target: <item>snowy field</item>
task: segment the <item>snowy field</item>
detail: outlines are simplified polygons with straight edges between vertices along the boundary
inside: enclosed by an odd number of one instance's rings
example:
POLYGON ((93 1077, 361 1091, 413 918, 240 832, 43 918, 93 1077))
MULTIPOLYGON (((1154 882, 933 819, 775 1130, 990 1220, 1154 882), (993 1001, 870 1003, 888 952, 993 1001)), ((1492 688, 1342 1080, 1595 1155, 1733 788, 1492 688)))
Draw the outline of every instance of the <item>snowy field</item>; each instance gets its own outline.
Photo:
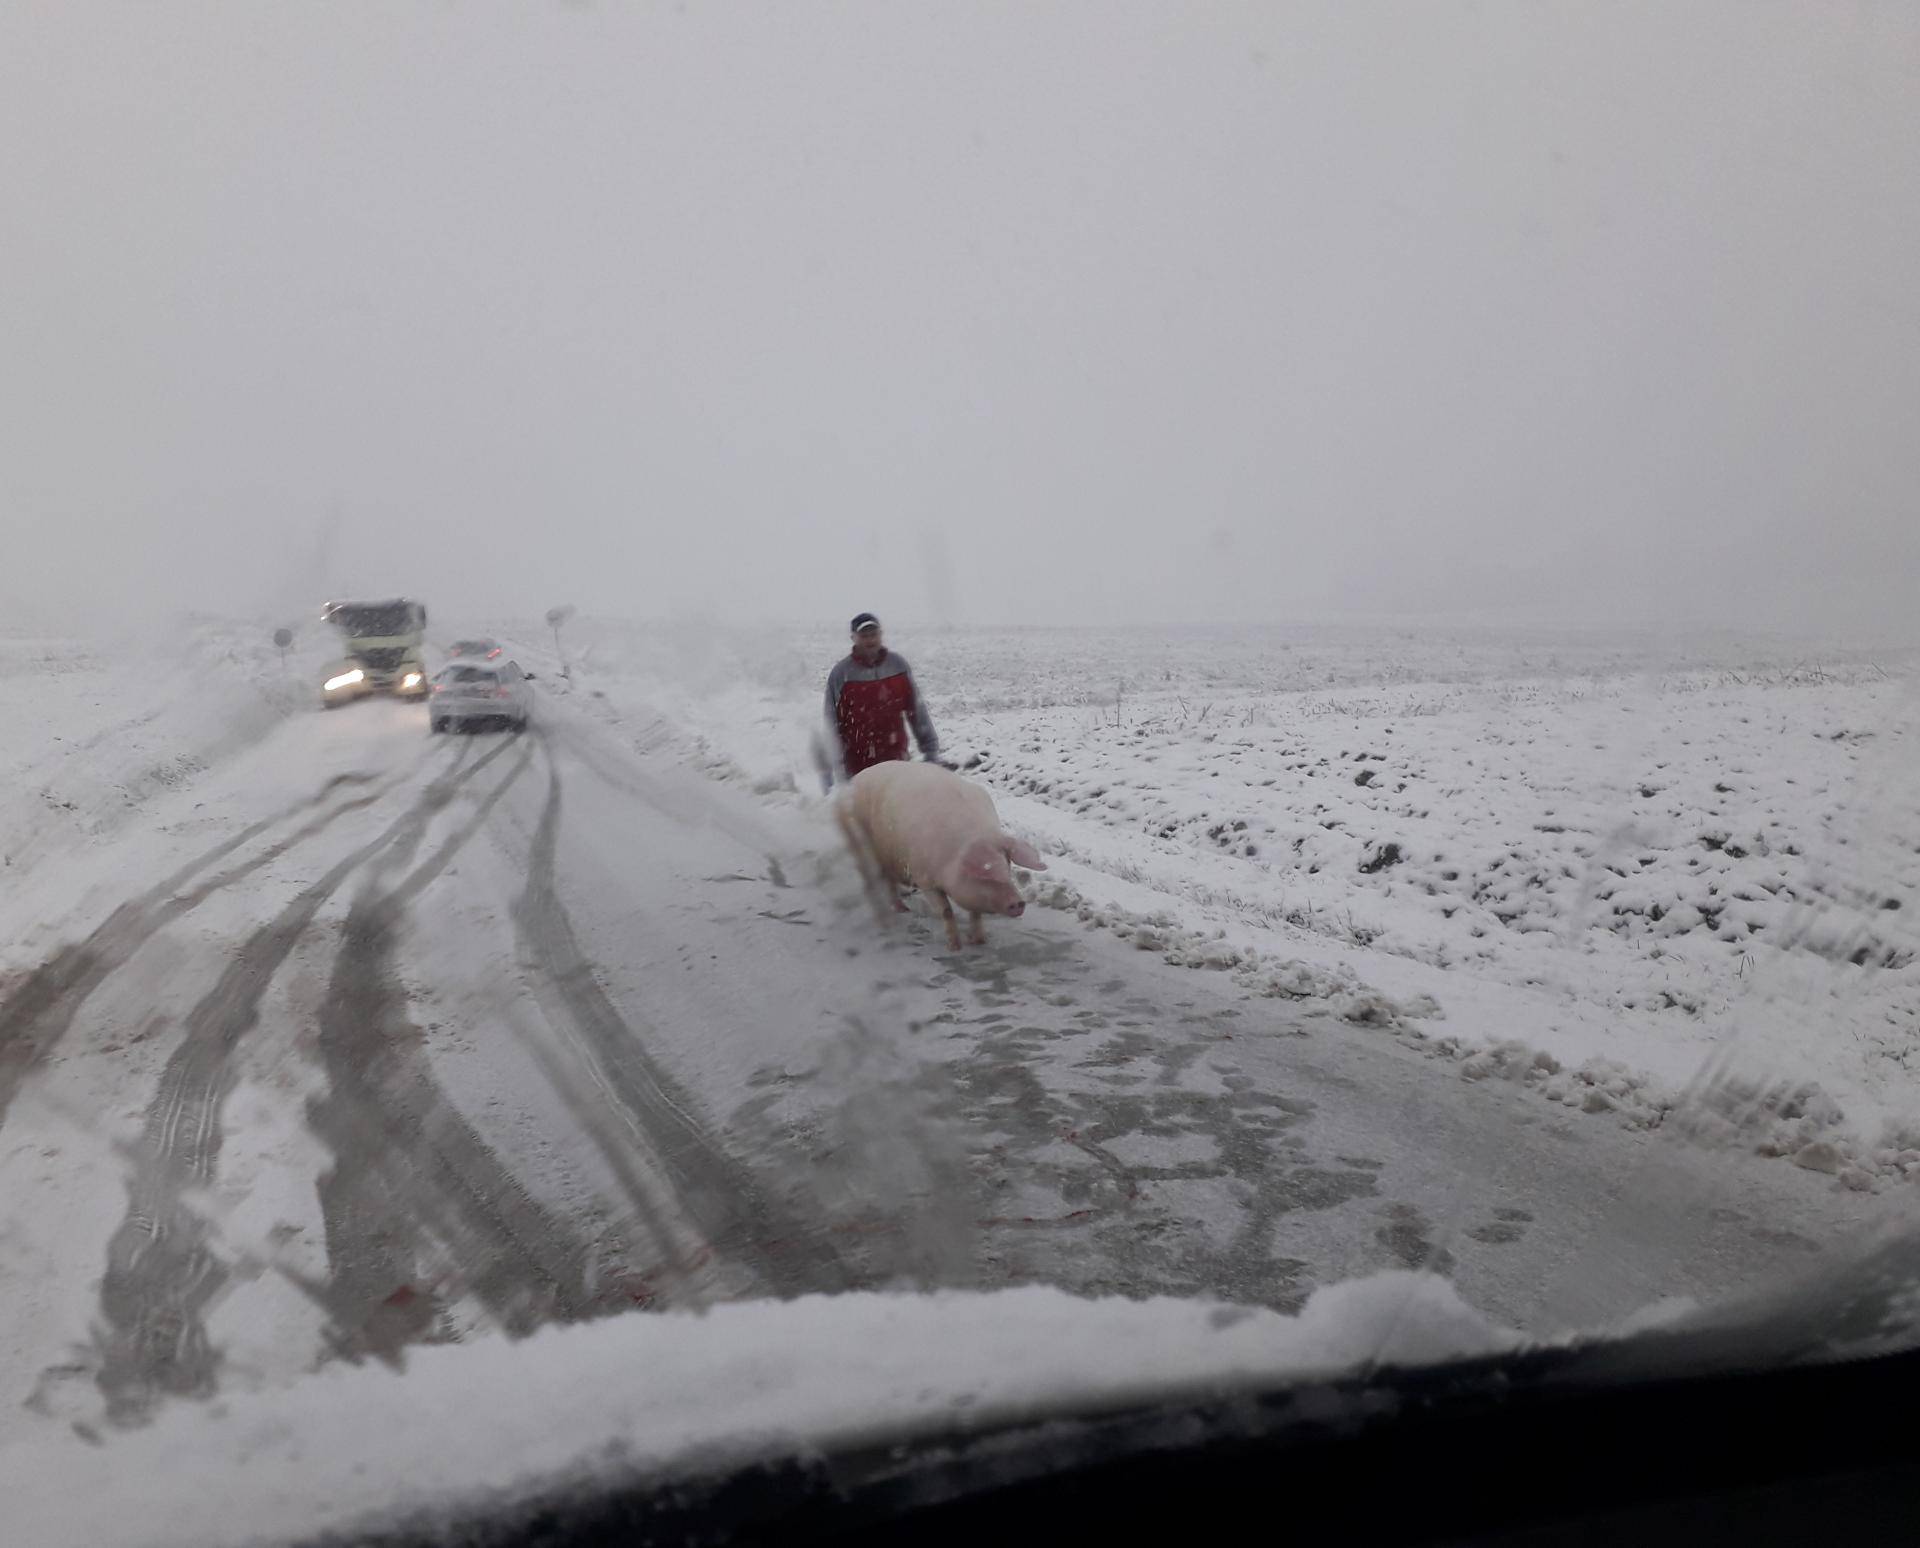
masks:
MULTIPOLYGON (((1032 896, 1177 963, 1226 974, 1253 993, 1334 1001, 1348 1020, 1419 1042, 1473 1080, 1500 1073, 1535 1087, 1543 1099, 1642 1126, 1663 1124, 1685 1093, 1689 1123, 1852 1180, 1920 1173, 1920 994, 1914 987, 1920 848, 1915 652, 1722 635, 1657 639, 1503 631, 1296 629, 905 632, 894 641, 914 664, 947 751, 991 786, 1007 822, 1052 857, 1032 896)), ((684 634, 589 621, 573 629, 575 688, 654 746, 683 742, 712 774, 807 804, 817 788, 807 748, 820 678, 842 644, 836 634, 684 634)))

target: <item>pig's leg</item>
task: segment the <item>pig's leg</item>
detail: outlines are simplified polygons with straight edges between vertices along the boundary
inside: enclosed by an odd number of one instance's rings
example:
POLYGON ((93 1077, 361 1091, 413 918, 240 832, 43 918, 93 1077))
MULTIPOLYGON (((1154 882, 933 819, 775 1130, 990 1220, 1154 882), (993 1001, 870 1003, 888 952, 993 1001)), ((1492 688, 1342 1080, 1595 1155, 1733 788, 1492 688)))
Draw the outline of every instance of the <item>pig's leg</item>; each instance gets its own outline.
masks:
POLYGON ((970 914, 970 927, 968 935, 969 942, 974 945, 984 945, 986 940, 982 913, 973 910, 970 914))
POLYGON ((836 816, 850 852, 860 873, 864 889, 873 908, 878 923, 884 926, 888 923, 889 911, 886 906, 886 899, 891 896, 896 909, 904 910, 896 890, 887 883, 857 818, 844 803, 836 806, 836 816))
POLYGON ((959 951, 963 945, 955 913, 950 899, 946 893, 936 891, 935 895, 939 901, 941 914, 946 930, 950 950, 959 951))

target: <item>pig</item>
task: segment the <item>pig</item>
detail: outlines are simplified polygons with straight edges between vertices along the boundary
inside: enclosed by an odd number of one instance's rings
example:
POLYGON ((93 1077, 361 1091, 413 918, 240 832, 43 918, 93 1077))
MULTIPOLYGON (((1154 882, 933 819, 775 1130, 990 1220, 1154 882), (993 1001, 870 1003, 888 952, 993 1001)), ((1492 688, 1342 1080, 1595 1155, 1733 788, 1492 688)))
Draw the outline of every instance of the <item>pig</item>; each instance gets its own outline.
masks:
POLYGON ((1046 870, 1045 862, 1030 845, 1003 832, 990 797, 982 787, 936 763, 891 761, 865 768, 852 779, 835 807, 842 829, 877 906, 890 895, 895 909, 905 911, 895 888, 906 884, 926 890, 938 899, 951 950, 962 945, 953 905, 957 904, 971 914, 969 941, 984 944, 983 914, 1019 917, 1026 907, 1012 877, 1010 862, 1032 870, 1046 870))

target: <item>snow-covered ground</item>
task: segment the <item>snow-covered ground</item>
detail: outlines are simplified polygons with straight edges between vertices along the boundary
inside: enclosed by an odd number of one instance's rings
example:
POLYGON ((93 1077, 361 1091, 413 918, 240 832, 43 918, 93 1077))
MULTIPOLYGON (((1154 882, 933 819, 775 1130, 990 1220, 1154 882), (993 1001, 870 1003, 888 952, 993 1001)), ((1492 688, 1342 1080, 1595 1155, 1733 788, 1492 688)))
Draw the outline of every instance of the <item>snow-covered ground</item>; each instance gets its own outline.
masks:
MULTIPOLYGON (((1818 1166, 1889 1176, 1920 1172, 1920 994, 1914 987, 1920 877, 1920 696, 1914 651, 1756 638, 1304 629, 931 631, 896 641, 913 662, 948 752, 993 788, 1004 818, 1052 858, 1033 896, 1181 964, 1223 972, 1256 993, 1334 1000, 1350 1021, 1382 1025, 1455 1061, 1466 1079, 1504 1072, 1535 1085, 1547 1100, 1657 1125, 1689 1091, 1691 1118, 1818 1166)), ((683 741, 714 775, 809 799, 817 684, 841 644, 835 633, 688 634, 588 620, 572 630, 576 689, 639 724, 646 745, 683 741)))
MULTIPOLYGON (((1664 1297, 1705 1300, 1791 1273, 1915 1197, 1913 657, 1721 640, 1645 645, 1493 635, 1051 631, 903 636, 951 753, 992 786, 1005 819, 1052 857, 1025 919, 993 921, 985 949, 948 955, 925 917, 876 933, 818 790, 808 746, 836 636, 662 629, 581 618, 564 635, 568 676, 541 626, 491 622, 538 678, 536 725, 526 737, 428 737, 423 708, 376 702, 322 715, 312 688, 331 641, 310 627, 282 660, 265 625, 199 619, 157 640, 0 639, 0 1456, 38 1476, 49 1448, 121 1444, 147 1423, 160 1466, 181 1404, 274 1392, 341 1363, 423 1371, 422 1400, 521 1376, 461 1345, 594 1362, 593 1344, 541 1335, 552 1325, 811 1294, 1041 1286, 1077 1300, 1176 1296, 1312 1314, 1267 1330, 1284 1364, 1346 1357, 1327 1286, 1405 1268, 1442 1272, 1477 1321, 1541 1336, 1613 1323, 1664 1297)), ((362 1371, 327 1392, 383 1405, 392 1394, 362 1371)), ((1024 1333, 1045 1342, 1062 1303, 1046 1301, 1024 1333)), ((949 1316, 911 1298, 876 1317, 949 1316)))

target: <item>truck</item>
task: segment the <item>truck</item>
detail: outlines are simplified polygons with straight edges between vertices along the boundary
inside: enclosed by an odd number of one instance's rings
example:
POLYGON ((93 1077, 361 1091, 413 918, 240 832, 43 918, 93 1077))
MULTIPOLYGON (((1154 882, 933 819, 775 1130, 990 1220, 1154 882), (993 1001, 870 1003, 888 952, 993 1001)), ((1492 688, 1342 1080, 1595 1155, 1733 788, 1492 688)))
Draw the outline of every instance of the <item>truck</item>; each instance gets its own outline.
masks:
POLYGON ((424 699, 429 691, 423 648, 427 614, 424 604, 404 598, 365 602, 328 602, 320 615, 343 636, 345 655, 326 671, 322 684, 322 702, 327 709, 372 694, 385 694, 408 699, 424 699))

